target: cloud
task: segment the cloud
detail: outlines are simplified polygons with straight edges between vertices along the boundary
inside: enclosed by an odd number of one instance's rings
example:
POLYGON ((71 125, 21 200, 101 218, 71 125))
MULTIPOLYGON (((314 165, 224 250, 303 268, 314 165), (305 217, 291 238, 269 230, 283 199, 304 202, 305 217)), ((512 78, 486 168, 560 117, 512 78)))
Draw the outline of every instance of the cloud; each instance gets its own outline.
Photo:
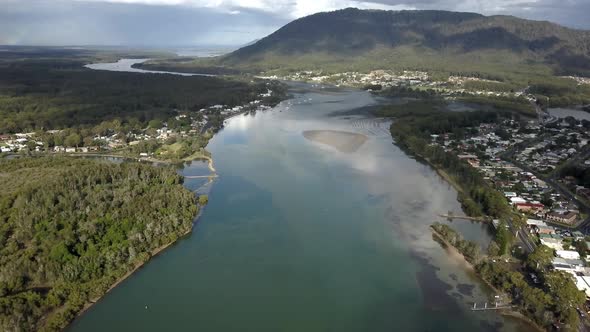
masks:
POLYGON ((349 7, 390 10, 413 9, 435 9, 479 12, 487 15, 504 14, 539 20, 550 20, 567 26, 590 29, 590 20, 586 17, 590 10, 590 0, 0 0, 0 44, 46 44, 61 45, 65 44, 90 45, 104 44, 113 45, 155 45, 160 46, 206 44, 240 45, 265 36, 296 18, 323 11, 329 11, 349 7))
POLYGON ((323 11, 330 11, 350 7, 354 7, 362 9, 377 9, 390 10, 415 9, 416 7, 406 4, 391 4, 376 2, 352 0, 290 0, 286 1, 276 0, 75 0, 81 2, 86 2, 90 1, 131 4, 156 5, 163 6, 182 6, 196 8, 204 8, 216 10, 229 13, 239 12, 239 9, 255 10, 293 19, 323 11))

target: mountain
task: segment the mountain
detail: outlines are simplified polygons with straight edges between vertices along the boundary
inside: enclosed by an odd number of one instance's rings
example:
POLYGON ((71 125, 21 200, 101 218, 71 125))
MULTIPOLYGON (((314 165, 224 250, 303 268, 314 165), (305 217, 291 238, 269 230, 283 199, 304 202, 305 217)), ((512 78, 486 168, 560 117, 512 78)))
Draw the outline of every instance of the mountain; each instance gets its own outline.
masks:
POLYGON ((486 16, 478 14, 442 11, 395 11, 349 9, 320 13, 298 19, 286 25, 267 37, 224 56, 221 60, 224 65, 255 68, 263 70, 274 69, 314 68, 341 69, 375 69, 391 66, 447 70, 477 70, 506 72, 519 71, 528 72, 532 70, 541 72, 549 68, 559 74, 590 74, 590 31, 570 29, 550 22, 526 20, 510 16, 486 16))

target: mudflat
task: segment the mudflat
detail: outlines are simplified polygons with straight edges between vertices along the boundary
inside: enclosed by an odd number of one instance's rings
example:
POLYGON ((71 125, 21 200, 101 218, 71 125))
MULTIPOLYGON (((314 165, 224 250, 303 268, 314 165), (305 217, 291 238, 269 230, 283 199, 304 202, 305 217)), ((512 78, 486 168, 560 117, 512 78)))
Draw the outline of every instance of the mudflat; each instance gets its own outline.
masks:
POLYGON ((357 133, 343 131, 329 130, 311 130, 303 132, 303 136, 307 139, 311 141, 329 146, 336 149, 341 152, 346 153, 351 153, 356 151, 367 141, 368 137, 365 135, 357 133))

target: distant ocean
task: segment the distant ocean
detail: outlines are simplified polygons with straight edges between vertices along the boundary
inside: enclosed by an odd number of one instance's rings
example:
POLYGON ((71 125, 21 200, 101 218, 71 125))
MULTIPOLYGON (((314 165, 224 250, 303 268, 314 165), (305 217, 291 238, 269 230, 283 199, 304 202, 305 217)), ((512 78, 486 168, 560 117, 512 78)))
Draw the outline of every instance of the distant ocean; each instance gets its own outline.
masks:
POLYGON ((212 57, 221 55, 226 54, 235 50, 239 48, 239 46, 210 46, 206 47, 195 47, 179 48, 174 51, 178 56, 197 57, 212 57))

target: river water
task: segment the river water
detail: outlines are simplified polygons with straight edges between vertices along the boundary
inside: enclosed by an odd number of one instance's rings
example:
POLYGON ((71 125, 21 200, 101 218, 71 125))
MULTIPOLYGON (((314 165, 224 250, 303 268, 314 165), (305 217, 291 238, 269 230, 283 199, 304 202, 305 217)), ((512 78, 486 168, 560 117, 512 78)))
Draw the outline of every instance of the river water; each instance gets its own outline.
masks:
MULTIPOLYGON (((429 227, 439 213, 460 212, 455 190, 428 167, 410 158, 394 145, 388 131, 389 121, 368 117, 367 107, 380 102, 365 91, 326 88, 292 83, 293 98, 270 110, 251 115, 240 115, 227 120, 225 128, 212 139, 207 148, 212 153, 219 176, 209 190, 209 203, 190 235, 156 257, 107 295, 70 326, 69 331, 386 331, 523 331, 527 327, 492 312, 471 312, 472 303, 486 301, 491 293, 464 265, 462 260, 450 255, 433 240, 429 227), (309 139, 308 131, 328 133, 338 139, 341 132, 360 134, 353 148, 345 149, 309 139)), ((490 239, 487 228, 480 224, 456 220, 452 226, 485 248, 490 239)), ((207 171, 202 162, 192 162, 181 171, 185 174, 198 175, 207 171)), ((203 179, 187 179, 185 186, 192 190, 202 189, 203 179)))
POLYGON ((579 108, 552 108, 548 109, 548 111, 551 115, 560 118, 564 118, 570 116, 571 116, 578 120, 586 120, 590 121, 590 113, 586 112, 579 108))
POLYGON ((115 63, 98 63, 88 64, 83 67, 95 70, 101 70, 123 72, 129 72, 149 74, 169 74, 183 76, 215 76, 209 74, 187 73, 182 73, 165 71, 149 70, 141 69, 131 67, 135 64, 146 62, 151 59, 121 59, 115 63))

